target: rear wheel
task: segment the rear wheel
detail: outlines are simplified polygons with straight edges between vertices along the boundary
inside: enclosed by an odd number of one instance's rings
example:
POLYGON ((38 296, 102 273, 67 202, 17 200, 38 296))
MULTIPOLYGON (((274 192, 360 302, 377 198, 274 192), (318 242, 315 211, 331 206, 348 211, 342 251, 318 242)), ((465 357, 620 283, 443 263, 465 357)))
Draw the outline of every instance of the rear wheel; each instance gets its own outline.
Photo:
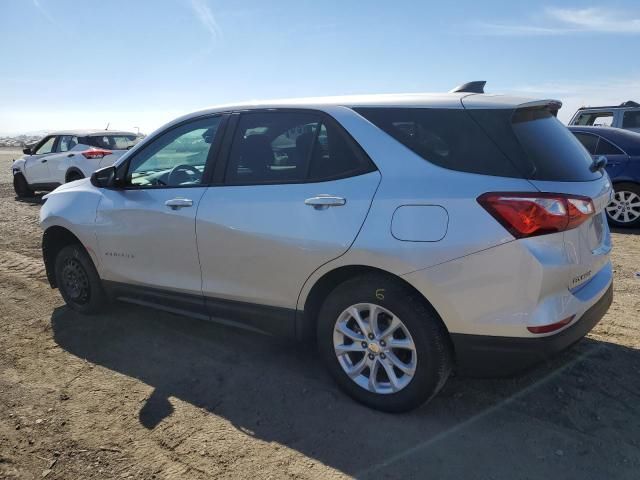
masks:
POLYGON ((13 178, 13 184, 16 195, 19 198, 31 197, 34 196, 34 192, 29 186, 25 178, 22 173, 16 173, 13 178))
POLYGON ((606 208, 607 215, 610 223, 615 226, 624 227, 636 227, 640 226, 640 185, 632 183, 620 183, 614 185, 615 194, 613 199, 606 208))
POLYGON ((84 177, 80 172, 74 171, 72 171, 66 174, 66 183, 67 183, 84 178, 84 177))
POLYGON ((72 309, 85 314, 92 314, 100 312, 106 303, 106 298, 101 281, 91 259, 82 246, 74 244, 62 248, 56 257, 55 264, 55 274, 57 287, 66 303, 72 309))
POLYGON ((447 332, 435 311, 419 296, 391 278, 382 275, 372 274, 351 279, 338 286, 327 298, 320 312, 318 320, 318 344, 321 355, 330 372, 340 387, 356 400, 372 408, 390 412, 401 412, 415 408, 432 398, 444 385, 452 369, 453 357, 447 332))

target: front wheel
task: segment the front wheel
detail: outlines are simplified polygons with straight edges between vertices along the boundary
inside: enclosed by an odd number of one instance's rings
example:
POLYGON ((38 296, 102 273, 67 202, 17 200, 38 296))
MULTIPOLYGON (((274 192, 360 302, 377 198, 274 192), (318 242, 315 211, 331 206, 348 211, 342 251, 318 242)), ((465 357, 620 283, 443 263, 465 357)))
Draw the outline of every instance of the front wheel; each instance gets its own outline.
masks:
POLYGON ((21 173, 16 173, 13 178, 13 184, 16 195, 19 198, 32 197, 34 196, 34 192, 29 186, 23 174, 21 173))
POLYGON ((91 259, 82 246, 74 244, 62 248, 56 257, 55 264, 55 274, 57 287, 66 303, 72 309, 85 314, 94 314, 102 311, 107 300, 99 276, 91 259))
POLYGON ((399 412, 411 410, 430 400, 444 385, 452 369, 453 356, 447 332, 436 312, 417 294, 398 282, 383 275, 372 274, 351 279, 338 286, 328 297, 321 309, 318 320, 318 345, 321 355, 331 374, 342 389, 356 400, 372 408, 389 412, 399 412))
POLYGON ((636 227, 640 226, 640 185, 632 183, 620 183, 614 185, 614 197, 606 208, 607 216, 611 225, 619 227, 636 227))

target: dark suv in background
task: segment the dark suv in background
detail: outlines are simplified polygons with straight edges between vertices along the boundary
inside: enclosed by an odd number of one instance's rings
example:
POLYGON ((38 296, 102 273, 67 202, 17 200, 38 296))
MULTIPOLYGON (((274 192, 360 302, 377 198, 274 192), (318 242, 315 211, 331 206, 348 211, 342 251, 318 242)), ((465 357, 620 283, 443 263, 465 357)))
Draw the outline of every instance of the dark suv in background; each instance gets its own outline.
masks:
MULTIPOLYGON (((612 181, 615 193, 611 202, 606 208, 607 216, 611 225, 636 227, 640 226, 640 134, 627 130, 601 126, 570 126, 569 129, 585 147, 594 158, 605 156, 607 160, 606 170, 612 181)), ((637 113, 640 119, 640 109, 637 113)))

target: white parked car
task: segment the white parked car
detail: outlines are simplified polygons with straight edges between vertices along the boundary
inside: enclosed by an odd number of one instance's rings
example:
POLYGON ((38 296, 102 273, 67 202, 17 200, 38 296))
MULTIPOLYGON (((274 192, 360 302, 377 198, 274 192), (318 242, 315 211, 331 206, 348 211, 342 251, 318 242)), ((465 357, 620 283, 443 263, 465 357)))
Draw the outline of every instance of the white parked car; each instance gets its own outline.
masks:
POLYGON ((69 307, 84 314, 101 313, 111 298, 290 337, 291 342, 315 339, 318 353, 339 385, 352 397, 382 411, 404 411, 422 404, 438 392, 454 369, 480 374, 508 374, 538 362, 578 341, 602 318, 612 301, 611 241, 605 214, 612 192, 610 180, 577 139, 554 117, 560 102, 478 94, 459 89, 454 93, 434 95, 388 95, 278 101, 209 109, 178 118, 138 144, 115 164, 95 172, 90 179, 67 184, 46 195, 40 214, 44 260, 50 285, 58 289, 69 307))
POLYGON ((50 191, 62 184, 90 176, 95 170, 112 164, 138 141, 136 133, 120 131, 90 130, 59 131, 48 135, 32 147, 28 147, 23 150, 25 156, 15 161, 12 166, 14 188, 17 196, 22 197, 32 196, 35 191, 39 190, 50 191))

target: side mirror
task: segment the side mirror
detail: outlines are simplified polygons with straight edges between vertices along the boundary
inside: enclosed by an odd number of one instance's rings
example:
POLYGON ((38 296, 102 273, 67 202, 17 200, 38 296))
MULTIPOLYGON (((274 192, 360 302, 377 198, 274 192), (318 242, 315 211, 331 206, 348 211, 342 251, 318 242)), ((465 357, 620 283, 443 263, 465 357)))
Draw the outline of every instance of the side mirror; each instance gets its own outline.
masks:
POLYGON ((93 185, 99 188, 106 188, 113 187, 115 182, 116 170, 115 166, 109 166, 104 168, 97 170, 91 175, 90 180, 93 185))
POLYGON ((28 155, 32 155, 32 151, 30 147, 27 147, 23 149, 23 154, 28 155))
POLYGON ((590 168, 591 171, 594 172, 605 169, 605 168, 607 164, 607 160, 606 156, 598 156, 593 162, 590 168))

